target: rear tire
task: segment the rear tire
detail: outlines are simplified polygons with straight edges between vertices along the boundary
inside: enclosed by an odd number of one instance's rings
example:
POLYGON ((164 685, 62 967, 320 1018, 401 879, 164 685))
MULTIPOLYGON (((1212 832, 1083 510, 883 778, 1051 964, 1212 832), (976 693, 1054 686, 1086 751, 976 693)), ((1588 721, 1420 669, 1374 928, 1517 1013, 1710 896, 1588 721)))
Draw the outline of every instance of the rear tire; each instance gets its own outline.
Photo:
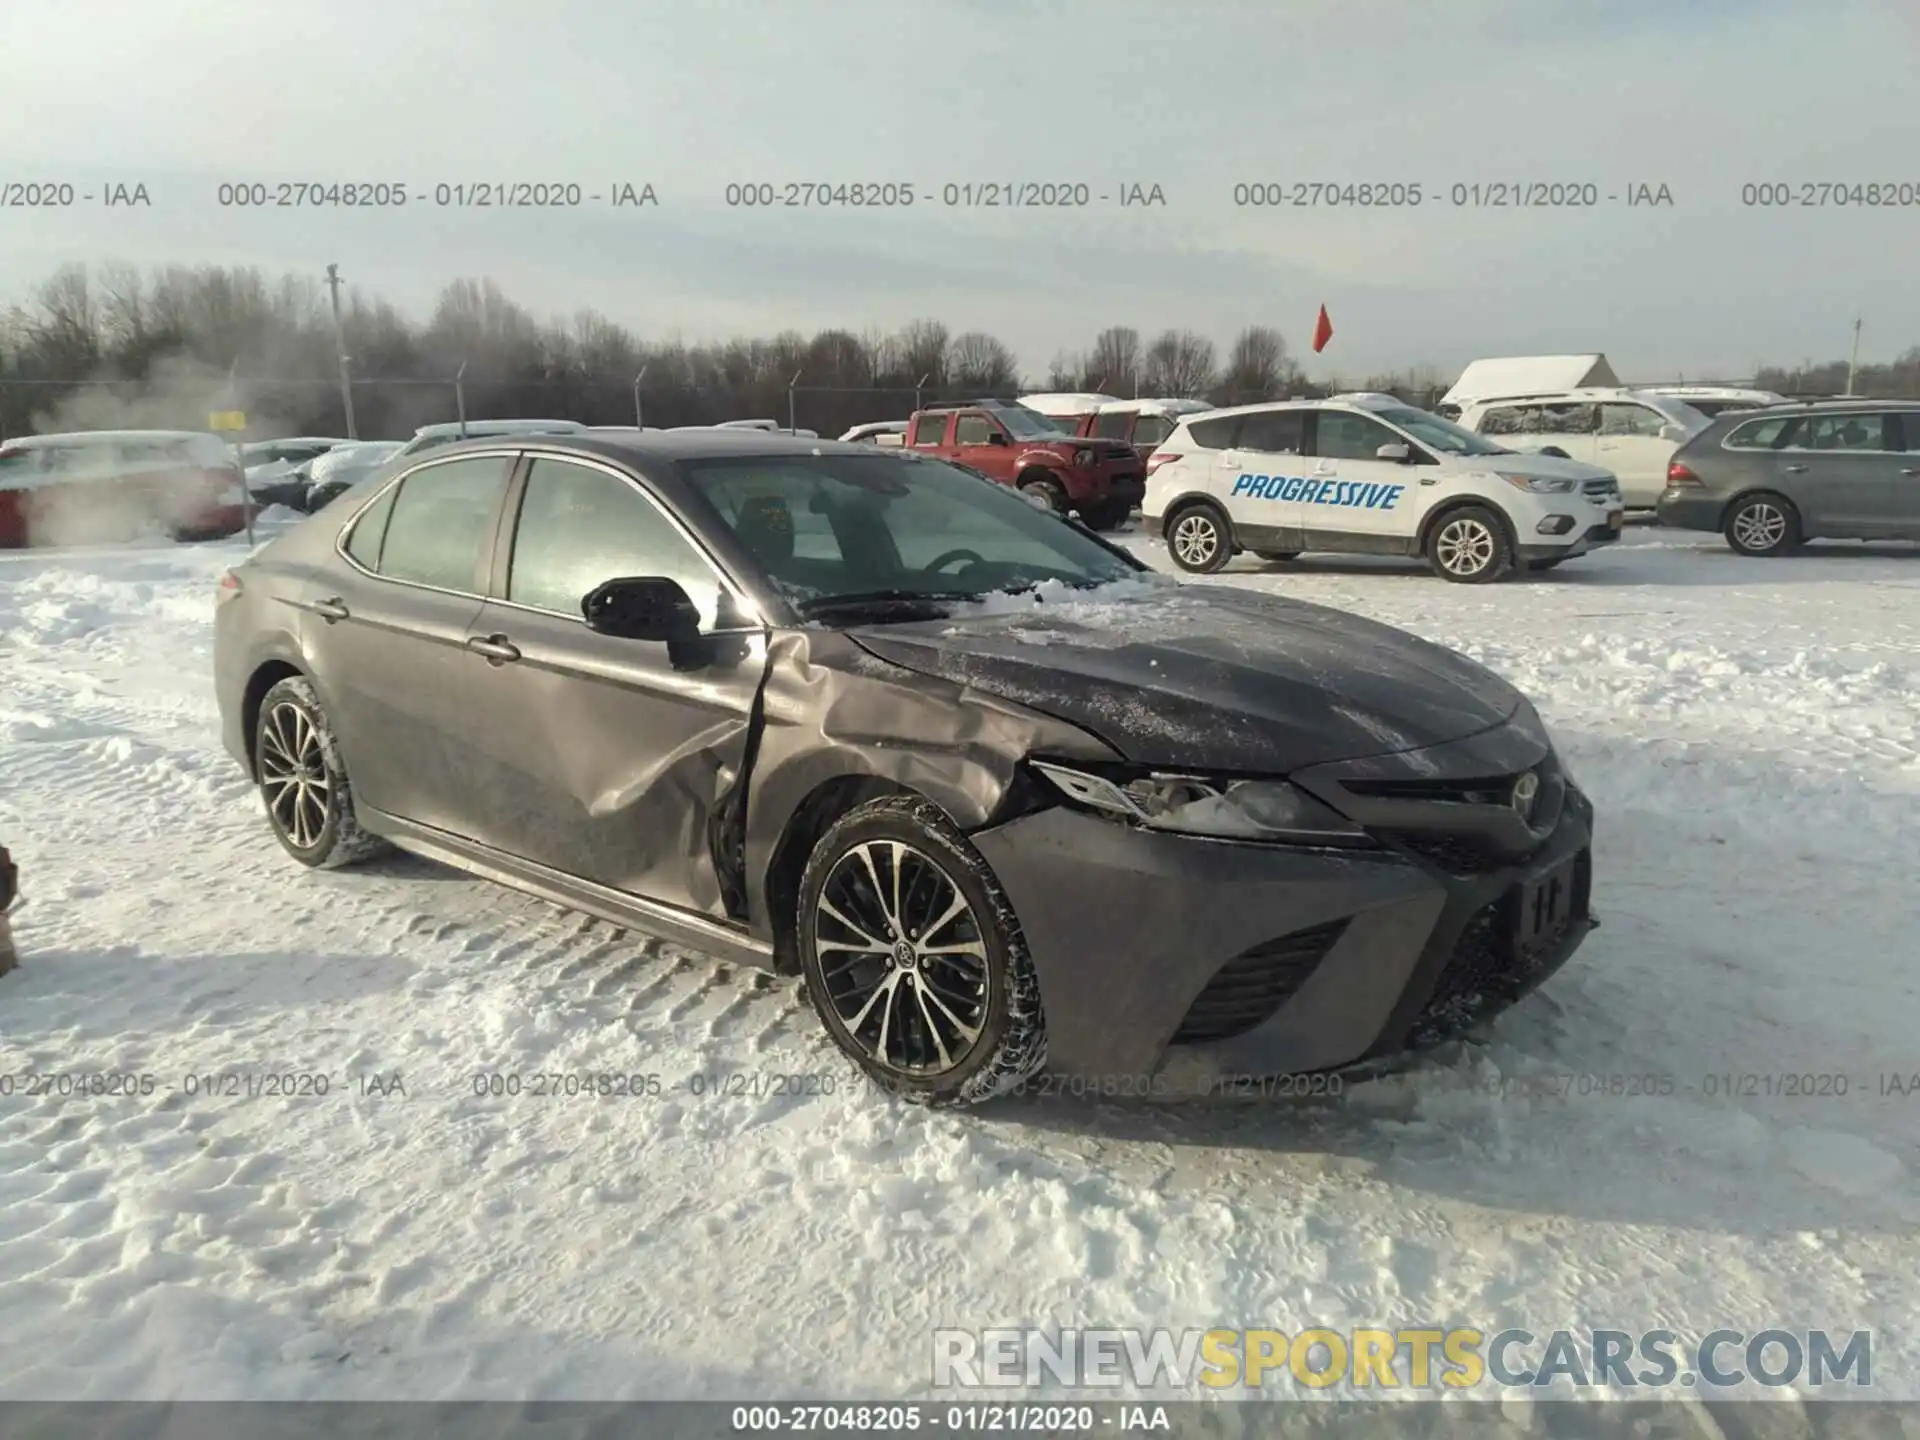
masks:
POLYGON ((1454 583, 1479 584, 1495 582, 1509 573, 1513 565, 1512 549, 1501 518, 1489 509, 1478 506, 1465 506, 1444 514, 1431 531, 1426 548, 1430 568, 1442 578, 1454 583))
POLYGON ((1729 547, 1739 554, 1758 557, 1769 557, 1783 554, 1802 543, 1802 529, 1797 510, 1786 498, 1768 491, 1743 497, 1728 510, 1723 527, 1723 535, 1729 547))
POLYGON ((263 698, 256 724, 255 763, 261 793, 275 837, 295 859, 312 868, 339 868, 378 856, 391 848, 386 841, 364 830, 358 822, 350 783, 333 733, 312 684, 303 677, 290 677, 275 684, 263 698))
POLYGON ((1222 511, 1210 503, 1202 501, 1180 506, 1166 517, 1163 528, 1170 555, 1178 567, 1190 573, 1207 574, 1218 572, 1229 562, 1235 552, 1230 523, 1222 511))
POLYGON ((830 827, 811 854, 800 883, 796 935, 806 991, 830 1038, 875 1084, 901 1099, 928 1105, 969 1105, 1015 1089, 1046 1063, 1046 1038, 1038 981, 1009 902, 989 866, 941 809, 918 795, 891 795, 858 806, 830 827))

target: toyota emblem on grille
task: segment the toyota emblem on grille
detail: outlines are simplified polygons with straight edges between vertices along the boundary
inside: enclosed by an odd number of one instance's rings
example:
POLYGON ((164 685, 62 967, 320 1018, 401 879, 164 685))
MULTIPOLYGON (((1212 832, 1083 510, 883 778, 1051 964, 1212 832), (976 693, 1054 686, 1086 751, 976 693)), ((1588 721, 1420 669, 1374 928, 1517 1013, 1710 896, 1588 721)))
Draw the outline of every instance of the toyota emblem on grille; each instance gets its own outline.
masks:
POLYGON ((1510 798, 1510 803, 1515 812, 1524 820, 1530 818, 1539 783, 1538 777, 1530 771, 1521 775, 1515 782, 1510 798))

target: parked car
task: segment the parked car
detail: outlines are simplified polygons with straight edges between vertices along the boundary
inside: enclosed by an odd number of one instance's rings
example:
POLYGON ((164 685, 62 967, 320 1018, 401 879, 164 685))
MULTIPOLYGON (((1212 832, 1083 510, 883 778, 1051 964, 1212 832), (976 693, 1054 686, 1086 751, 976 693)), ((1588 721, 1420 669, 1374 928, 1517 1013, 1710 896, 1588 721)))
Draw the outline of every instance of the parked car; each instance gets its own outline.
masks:
POLYGON ((1517 569, 1544 571, 1620 536, 1624 508, 1615 478, 1597 466, 1542 455, 1513 453, 1449 421, 1384 394, 1358 393, 1317 401, 1271 402, 1189 416, 1151 458, 1142 524, 1165 537, 1172 559, 1184 570, 1210 574, 1243 550, 1273 561, 1291 561, 1307 550, 1421 556, 1446 580, 1473 584, 1497 580, 1517 569))
POLYGON ((340 439, 320 437, 296 437, 287 439, 253 442, 240 446, 240 454, 248 487, 258 507, 280 505, 296 509, 303 508, 305 495, 311 483, 309 467, 312 461, 347 441, 340 439))
POLYGON ((1708 418, 1673 398, 1624 389, 1596 388, 1467 403, 1458 423, 1513 450, 1539 450, 1604 467, 1617 477, 1628 508, 1652 509, 1665 486, 1667 467, 1678 446, 1707 426, 1708 418))
POLYGON ((337 447, 305 466, 308 488, 299 508, 311 513, 320 510, 349 489, 367 479, 395 457, 404 447, 402 442, 353 442, 337 447))
POLYGON ((854 425, 837 438, 843 442, 864 442, 887 446, 903 445, 908 423, 904 421, 884 421, 854 425))
POLYGON ((871 447, 712 431, 658 436, 525 436, 448 448, 280 536, 222 578, 213 656, 224 744, 259 786, 274 839, 302 865, 343 866, 394 844, 712 955, 797 974, 830 1039, 879 1084, 921 1102, 969 1102, 1014 1089, 1037 1072, 1167 1079, 1333 1070, 1430 1045, 1508 1006, 1565 961, 1590 930, 1592 810, 1525 697, 1467 657, 1359 616, 1245 589, 1178 584, 1101 538, 945 462, 871 447))
POLYGON ((1128 445, 1117 441, 1073 439, 1035 411, 1007 401, 983 401, 929 406, 916 412, 909 421, 908 445, 914 452, 958 461, 1065 514, 1077 511, 1094 530, 1110 530, 1124 524, 1145 492, 1143 461, 1128 445))
POLYGON ((1554 394, 1590 388, 1620 388, 1622 383, 1603 353, 1479 358, 1466 366, 1456 381, 1432 408, 1444 418, 1459 420, 1467 404, 1497 399, 1554 394))
POLYGON ((1041 394, 1021 397, 1019 403, 1049 416, 1068 433, 1085 438, 1118 439, 1132 446, 1143 461, 1173 433, 1181 418, 1216 408, 1205 401, 1182 398, 1155 398, 1124 400, 1090 396, 1061 396, 1041 394))
POLYGON ((161 533, 180 540, 222 538, 245 528, 247 499, 243 474, 231 448, 215 434, 177 431, 103 431, 23 437, 0 444, 0 545, 52 545, 116 541, 161 533))
POLYGON ((1722 533, 1729 547, 1744 555, 1781 555, 1814 538, 1920 540, 1920 402, 1851 401, 1784 405, 1759 412, 1725 414, 1676 452, 1656 511, 1662 525, 1722 533))
POLYGON ((1710 419, 1728 411, 1761 409, 1788 402, 1786 397, 1775 392, 1748 388, 1724 386, 1675 385, 1640 387, 1644 393, 1664 396, 1681 401, 1691 409, 1710 419))
POLYGON ((586 433, 589 427, 577 421, 548 419, 498 419, 441 423, 420 427, 396 454, 395 459, 410 459, 417 454, 465 439, 553 433, 586 433))

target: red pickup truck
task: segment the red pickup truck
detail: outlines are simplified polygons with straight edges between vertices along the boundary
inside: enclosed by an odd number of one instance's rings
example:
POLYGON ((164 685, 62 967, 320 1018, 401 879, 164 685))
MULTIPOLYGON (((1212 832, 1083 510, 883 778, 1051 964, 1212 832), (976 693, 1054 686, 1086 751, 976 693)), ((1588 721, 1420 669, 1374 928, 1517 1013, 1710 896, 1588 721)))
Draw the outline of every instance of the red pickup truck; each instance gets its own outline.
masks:
POLYGON ((1130 445, 1109 439, 1073 437, 1042 415, 1011 402, 990 400, 928 407, 915 412, 908 425, 907 446, 915 451, 958 462, 1049 504, 1059 513, 1077 512, 1090 528, 1109 531, 1123 524, 1145 494, 1145 464, 1130 445))

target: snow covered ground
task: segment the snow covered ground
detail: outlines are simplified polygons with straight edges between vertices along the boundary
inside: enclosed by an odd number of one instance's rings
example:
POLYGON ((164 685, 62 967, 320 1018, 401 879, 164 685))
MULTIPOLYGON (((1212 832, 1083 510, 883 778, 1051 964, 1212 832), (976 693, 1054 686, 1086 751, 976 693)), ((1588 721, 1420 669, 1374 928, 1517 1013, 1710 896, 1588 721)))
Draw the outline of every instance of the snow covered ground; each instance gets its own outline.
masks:
POLYGON ((818 1098, 513 1098, 476 1095, 473 1077, 513 1072, 847 1074, 786 982, 731 970, 409 858, 333 875, 302 872, 273 844, 246 782, 218 745, 209 673, 213 582, 238 545, 0 554, 0 832, 24 870, 20 971, 0 981, 0 1073, 155 1075, 153 1095, 0 1095, 0 1394, 8 1398, 563 1398, 926 1395, 935 1325, 1473 1327, 1874 1330, 1875 1398, 1920 1397, 1920 1093, 1882 1095, 1883 1077, 1920 1071, 1920 552, 1838 546, 1771 563, 1736 559, 1713 538, 1637 532, 1616 548, 1525 584, 1453 587, 1403 564, 1331 559, 1277 570, 1239 562, 1222 579, 1356 609, 1474 653, 1533 693, 1599 808, 1597 931, 1564 973, 1475 1044, 1331 1102, 1146 1105, 1031 1099, 965 1115, 929 1115, 848 1090, 818 1098), (328 1073, 330 1093, 292 1098, 186 1094, 188 1075, 328 1073), (1666 1077, 1664 1097, 1599 1095, 1571 1076, 1666 1077), (1786 1096, 1777 1077, 1837 1075, 1848 1095, 1786 1096))

